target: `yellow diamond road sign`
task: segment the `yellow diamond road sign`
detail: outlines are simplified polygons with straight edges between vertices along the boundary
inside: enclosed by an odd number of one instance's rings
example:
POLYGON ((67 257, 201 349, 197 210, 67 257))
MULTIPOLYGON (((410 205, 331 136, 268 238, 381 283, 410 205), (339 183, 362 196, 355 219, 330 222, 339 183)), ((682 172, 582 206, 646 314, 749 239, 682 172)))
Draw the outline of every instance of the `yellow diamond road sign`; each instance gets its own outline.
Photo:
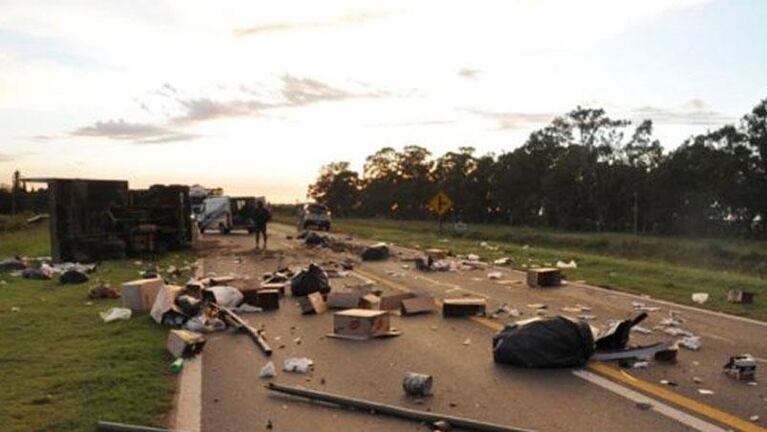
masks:
POLYGON ((440 191, 431 199, 428 203, 429 208, 436 213, 441 216, 448 212, 453 206, 453 202, 445 193, 440 191))

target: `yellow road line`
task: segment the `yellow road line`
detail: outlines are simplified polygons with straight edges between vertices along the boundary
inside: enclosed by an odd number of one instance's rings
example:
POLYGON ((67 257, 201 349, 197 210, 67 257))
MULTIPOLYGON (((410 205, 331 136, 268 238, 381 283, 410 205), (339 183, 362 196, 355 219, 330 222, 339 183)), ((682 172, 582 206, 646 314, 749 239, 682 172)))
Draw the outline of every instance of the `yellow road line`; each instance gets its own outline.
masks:
MULTIPOLYGON (((637 378, 616 367, 600 362, 592 361, 587 364, 587 369, 618 382, 642 391, 653 396, 681 407, 722 424, 746 432, 767 432, 767 429, 706 404, 684 396, 660 386, 637 378)), ((363 270, 355 269, 356 272, 367 278, 399 291, 412 291, 403 285, 363 270)), ((490 319, 482 317, 470 317, 471 320, 493 330, 498 331, 502 329, 504 325, 490 319)), ((436 299, 437 304, 441 303, 436 299)))

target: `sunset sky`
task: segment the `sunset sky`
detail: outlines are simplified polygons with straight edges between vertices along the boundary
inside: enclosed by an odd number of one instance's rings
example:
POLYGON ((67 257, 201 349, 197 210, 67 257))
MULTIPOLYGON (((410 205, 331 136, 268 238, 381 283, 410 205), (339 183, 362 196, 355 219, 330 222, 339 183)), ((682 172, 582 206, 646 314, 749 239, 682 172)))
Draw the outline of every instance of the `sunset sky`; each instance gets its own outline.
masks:
POLYGON ((613 116, 637 120, 650 117, 665 148, 672 149, 689 136, 736 120, 767 95, 767 2, 756 0, 610 1, 606 0, 406 1, 327 0, 267 1, 18 1, 0 0, 0 183, 8 183, 14 168, 31 177, 45 176, 126 179, 136 188, 159 182, 220 186, 232 194, 266 195, 273 203, 301 201, 322 164, 344 159, 360 170, 365 156, 384 146, 422 145, 436 154, 471 145, 481 153, 510 151, 523 143, 530 131, 578 105, 603 107, 613 116))

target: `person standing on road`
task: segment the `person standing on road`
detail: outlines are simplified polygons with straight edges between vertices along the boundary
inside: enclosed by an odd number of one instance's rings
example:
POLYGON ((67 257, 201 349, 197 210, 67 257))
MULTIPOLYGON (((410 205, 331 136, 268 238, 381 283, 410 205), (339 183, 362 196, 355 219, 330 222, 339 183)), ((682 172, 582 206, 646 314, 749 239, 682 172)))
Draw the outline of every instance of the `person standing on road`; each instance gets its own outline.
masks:
POLYGON ((263 237, 264 249, 265 251, 267 247, 267 224, 271 219, 271 213, 264 205, 263 201, 257 201, 255 209, 254 209, 252 218, 254 226, 254 230, 256 238, 256 249, 259 249, 260 238, 263 237))

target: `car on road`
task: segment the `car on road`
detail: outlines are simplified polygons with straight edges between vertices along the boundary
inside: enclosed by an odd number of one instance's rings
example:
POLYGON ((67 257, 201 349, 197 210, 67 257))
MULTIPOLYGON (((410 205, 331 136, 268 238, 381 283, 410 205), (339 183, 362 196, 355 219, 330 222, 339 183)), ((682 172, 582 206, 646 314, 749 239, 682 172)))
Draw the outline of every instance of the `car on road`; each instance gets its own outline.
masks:
POLYGON ((313 228, 329 231, 331 227, 331 213, 329 209, 326 205, 318 203, 307 203, 300 207, 298 213, 298 230, 305 230, 313 228))

